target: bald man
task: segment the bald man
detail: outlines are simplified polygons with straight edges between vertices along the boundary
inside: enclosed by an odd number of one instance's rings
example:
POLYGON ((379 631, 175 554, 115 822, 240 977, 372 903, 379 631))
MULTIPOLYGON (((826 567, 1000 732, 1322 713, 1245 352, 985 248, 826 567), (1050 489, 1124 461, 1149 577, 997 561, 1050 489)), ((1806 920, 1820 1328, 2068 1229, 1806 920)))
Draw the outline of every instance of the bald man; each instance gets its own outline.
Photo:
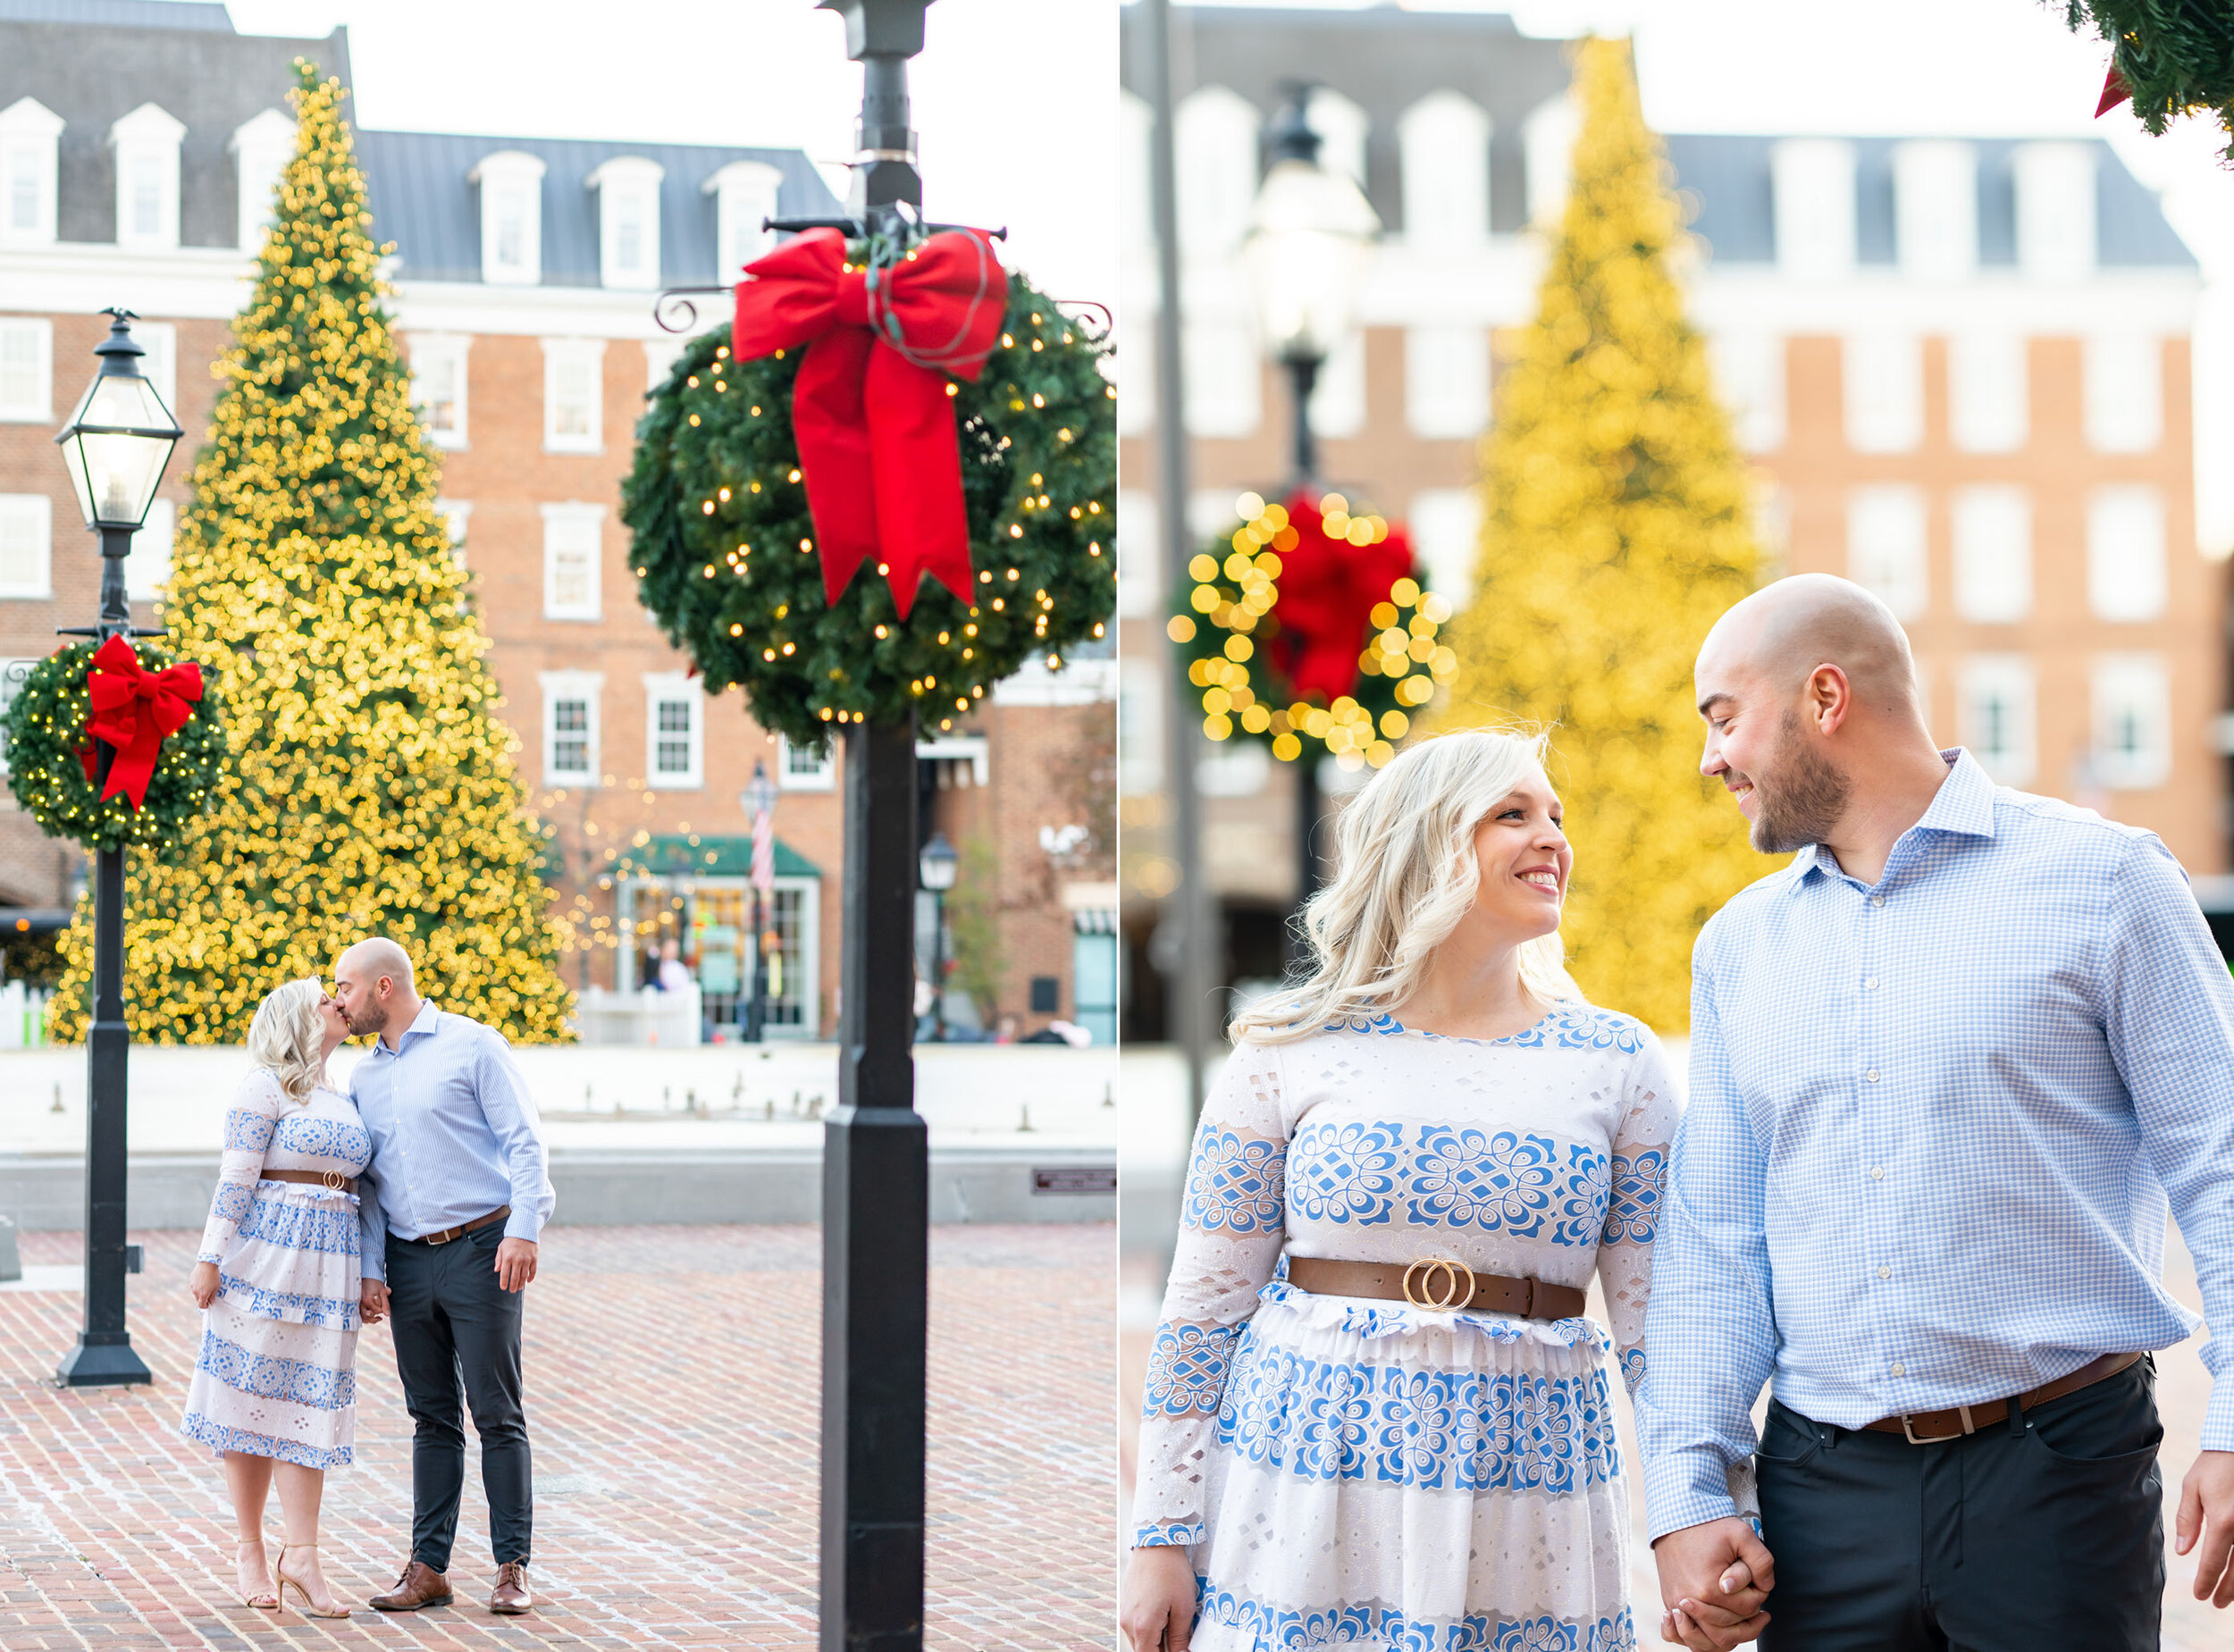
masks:
POLYGON ((349 948, 336 964, 333 998, 352 1031, 377 1040, 352 1073, 351 1090, 374 1147, 365 1200, 367 1227, 385 1229, 381 1242, 365 1245, 363 1319, 389 1319, 407 1410, 414 1420, 412 1553, 394 1589, 371 1599, 375 1609, 400 1612, 448 1604, 454 1597, 447 1577, 466 1469, 460 1384, 478 1436, 496 1575, 488 1609, 502 1615, 526 1613, 533 1605, 526 1575, 532 1530, 532 1465, 522 1400, 522 1293, 536 1273, 539 1236, 555 1204, 536 1107, 500 1034, 465 1016, 441 1011, 416 993, 410 957, 391 938, 370 938, 349 948))
POLYGON ((2196 1327, 2160 1279, 2168 1206, 2196 1259, 2214 1389, 2177 1520, 2180 1552, 2197 1552, 2195 1594, 2224 1606, 2234 1589, 2234 989, 2179 866, 2154 834, 1994 784, 1967 752, 1939 751, 1926 728, 1906 636, 1877 600, 1846 581, 1814 574, 1780 581, 1737 604, 1712 628, 1695 665, 1706 773, 1729 789, 1759 850, 1795 858, 1734 898, 1705 927, 1694 952, 1690 1094, 1658 1242, 1638 1421, 1667 1638, 1699 1649, 1749 1640, 1807 1652, 2037 1652, 2043 1648, 2156 1650, 2165 1573, 2153 1357, 2196 1327), (1729 1502, 1728 1468, 1754 1452, 1765 1556, 1729 1502), (1750 1412, 1765 1381, 1775 1392, 1758 1446, 1750 1412))

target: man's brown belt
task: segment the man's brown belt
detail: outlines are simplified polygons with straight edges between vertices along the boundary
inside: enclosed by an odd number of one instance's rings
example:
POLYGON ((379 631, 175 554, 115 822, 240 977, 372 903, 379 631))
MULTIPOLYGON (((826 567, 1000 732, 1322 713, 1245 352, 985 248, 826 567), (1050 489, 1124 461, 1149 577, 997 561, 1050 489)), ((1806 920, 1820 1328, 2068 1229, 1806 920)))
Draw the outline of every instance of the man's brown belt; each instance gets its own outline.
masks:
MULTIPOLYGON (((1954 1439, 2008 1420, 2011 1403, 2004 1399, 1950 1409, 1907 1413, 1884 1418, 1865 1426, 1870 1430, 1902 1435, 1912 1444, 1923 1445, 1954 1439)), ((2105 1354, 2074 1371, 2018 1396, 2021 1409, 2028 1410, 2079 1390, 2121 1372, 2144 1357, 2139 1351, 2105 1354)))
POLYGON ((260 1179, 318 1186, 332 1191, 354 1195, 357 1188, 357 1178, 342 1177, 339 1173, 293 1170, 262 1169, 259 1173, 260 1179))
POLYGON ((1587 1298, 1584 1290, 1532 1279, 1478 1274, 1453 1258, 1430 1258, 1404 1264, 1290 1257, 1288 1276, 1289 1283, 1312 1294, 1407 1301, 1415 1307, 1448 1312, 1499 1312, 1541 1321, 1578 1317, 1585 1312, 1587 1298))
POLYGON ((483 1216, 458 1226, 421 1236, 414 1242, 434 1245, 442 1245, 500 1221, 508 1216, 511 1208, 508 1203, 483 1216))

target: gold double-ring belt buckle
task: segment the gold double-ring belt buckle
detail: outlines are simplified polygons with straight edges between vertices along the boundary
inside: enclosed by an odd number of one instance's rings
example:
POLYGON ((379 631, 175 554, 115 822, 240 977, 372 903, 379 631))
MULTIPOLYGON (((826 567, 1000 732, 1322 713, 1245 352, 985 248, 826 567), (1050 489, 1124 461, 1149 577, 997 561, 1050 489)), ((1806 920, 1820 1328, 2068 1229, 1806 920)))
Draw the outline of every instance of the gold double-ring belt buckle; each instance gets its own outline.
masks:
POLYGON ((346 1191, 349 1178, 332 1170, 327 1170, 322 1173, 324 1185, 328 1191, 339 1193, 346 1191))
POLYGON ((1401 1279, 1405 1301, 1415 1307, 1435 1312, 1455 1312, 1471 1302, 1476 1287, 1475 1277, 1468 1265, 1454 1258, 1428 1256, 1408 1264, 1401 1279), (1419 1295, 1415 1294, 1415 1275, 1418 1280, 1419 1295))

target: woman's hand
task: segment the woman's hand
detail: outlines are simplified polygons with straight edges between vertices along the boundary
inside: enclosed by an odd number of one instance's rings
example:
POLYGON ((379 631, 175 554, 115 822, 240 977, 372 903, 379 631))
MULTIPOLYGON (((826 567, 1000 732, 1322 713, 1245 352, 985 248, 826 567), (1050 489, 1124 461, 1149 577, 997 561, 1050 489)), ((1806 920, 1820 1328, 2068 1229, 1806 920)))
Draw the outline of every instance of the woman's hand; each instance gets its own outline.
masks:
POLYGON ((220 1273, 216 1264, 206 1262, 197 1262, 190 1276, 189 1291, 198 1309, 208 1309, 220 1290, 220 1273))
POLYGON ((1121 1588, 1120 1622, 1131 1652, 1185 1652, 1190 1637, 1198 1589, 1189 1550, 1182 1546, 1138 1547, 1131 1552, 1121 1588))

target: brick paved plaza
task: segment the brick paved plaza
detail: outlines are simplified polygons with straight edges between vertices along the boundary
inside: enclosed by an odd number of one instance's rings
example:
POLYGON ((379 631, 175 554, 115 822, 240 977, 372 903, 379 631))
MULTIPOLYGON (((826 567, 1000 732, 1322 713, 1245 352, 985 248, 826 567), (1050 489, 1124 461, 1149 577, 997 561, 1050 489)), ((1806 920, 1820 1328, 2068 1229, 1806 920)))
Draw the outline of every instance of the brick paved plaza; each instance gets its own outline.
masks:
MULTIPOLYGON (((130 1281, 133 1340, 155 1373, 153 1388, 62 1393, 50 1378, 80 1320, 74 1292, 0 1291, 0 1648, 810 1648, 816 1642, 819 1234, 775 1227, 574 1229, 550 1229, 528 1307, 525 1357, 536 1483, 533 1616, 489 1616, 485 1513, 471 1462, 449 1608, 388 1617, 363 1607, 407 1556, 410 1436, 384 1325, 361 1337, 357 1463, 328 1477, 324 1539, 327 1577, 360 1609, 345 1623, 244 1608, 231 1593, 230 1524, 218 1464, 173 1432, 200 1323, 184 1288, 197 1235, 143 1232, 147 1271, 130 1281)), ((936 1228, 932 1237, 928 1645, 950 1650, 1107 1648, 1113 1637, 1114 1234, 1108 1225, 936 1228)), ((35 1232, 21 1238, 26 1267, 77 1262, 77 1235, 35 1232)), ((279 1529, 276 1499, 266 1519, 273 1555, 279 1529)))

